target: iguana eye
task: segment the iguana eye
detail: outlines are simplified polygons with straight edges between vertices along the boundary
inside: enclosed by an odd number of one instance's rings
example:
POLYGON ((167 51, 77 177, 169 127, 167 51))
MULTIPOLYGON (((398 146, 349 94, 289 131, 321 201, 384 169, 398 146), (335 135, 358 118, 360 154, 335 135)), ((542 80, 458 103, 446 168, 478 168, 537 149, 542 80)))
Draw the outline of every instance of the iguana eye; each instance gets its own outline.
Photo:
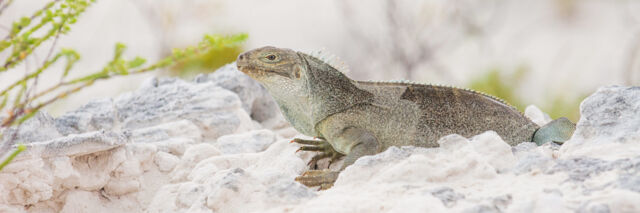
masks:
POLYGON ((273 64, 280 62, 282 59, 280 55, 276 52, 267 52, 262 55, 261 55, 259 59, 264 62, 266 63, 273 64))

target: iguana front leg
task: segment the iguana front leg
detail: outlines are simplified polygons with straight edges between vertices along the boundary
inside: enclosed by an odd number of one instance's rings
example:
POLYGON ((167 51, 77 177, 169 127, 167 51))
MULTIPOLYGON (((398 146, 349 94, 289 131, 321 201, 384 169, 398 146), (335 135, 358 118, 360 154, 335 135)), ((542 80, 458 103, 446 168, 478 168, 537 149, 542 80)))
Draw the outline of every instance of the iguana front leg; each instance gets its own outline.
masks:
POLYGON ((323 138, 318 138, 318 140, 310 140, 295 138, 290 143, 297 143, 303 145, 295 152, 302 151, 314 151, 319 153, 312 157, 312 159, 306 164, 313 169, 317 169, 317 161, 327 158, 331 158, 327 167, 327 168, 334 162, 344 156, 344 154, 338 152, 323 138))
POLYGON ((366 155, 372 155, 378 153, 378 142, 374 135, 363 129, 352 127, 347 128, 335 137, 330 137, 335 140, 335 144, 352 144, 351 148, 349 149, 344 162, 340 170, 339 171, 323 170, 311 170, 304 173, 295 179, 297 181, 309 187, 320 186, 321 190, 330 188, 337 179, 339 172, 352 164, 359 158, 366 155))

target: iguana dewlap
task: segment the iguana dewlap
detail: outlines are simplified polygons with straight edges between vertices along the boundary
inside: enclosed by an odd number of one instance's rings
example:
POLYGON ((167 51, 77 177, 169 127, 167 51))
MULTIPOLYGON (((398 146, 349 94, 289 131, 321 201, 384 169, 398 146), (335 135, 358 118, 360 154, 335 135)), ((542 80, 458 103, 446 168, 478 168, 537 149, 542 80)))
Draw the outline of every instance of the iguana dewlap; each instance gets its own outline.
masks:
MULTIPOLYGON (((496 131, 510 146, 535 139, 538 144, 550 141, 562 142, 568 140, 576 126, 565 118, 559 119, 541 128, 513 107, 494 97, 470 90, 451 87, 412 83, 394 82, 369 82, 352 80, 325 61, 310 55, 292 50, 272 47, 263 47, 242 53, 237 60, 238 69, 261 83, 275 99, 285 117, 295 129, 306 135, 324 139, 319 141, 296 139, 296 142, 308 145, 300 149, 323 152, 312 160, 328 157, 335 158, 339 153, 346 156, 342 169, 352 164, 361 156, 379 153, 391 146, 406 146, 437 147, 437 139, 450 134, 456 134, 469 137, 491 130, 496 131)), ((328 188, 336 180, 338 172, 323 170, 313 170, 296 179, 307 186, 321 185, 328 188)))

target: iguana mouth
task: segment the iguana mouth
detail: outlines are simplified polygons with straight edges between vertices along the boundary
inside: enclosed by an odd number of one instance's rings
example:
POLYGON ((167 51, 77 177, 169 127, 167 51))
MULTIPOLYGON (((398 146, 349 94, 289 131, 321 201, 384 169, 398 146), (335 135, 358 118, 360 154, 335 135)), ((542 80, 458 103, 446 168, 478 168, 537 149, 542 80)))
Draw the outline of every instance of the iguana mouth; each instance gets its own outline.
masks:
POLYGON ((236 65, 238 69, 238 70, 246 74, 255 73, 259 71, 261 69, 255 68, 257 67, 252 66, 249 64, 243 63, 239 61, 235 63, 237 64, 236 65))
POLYGON ((246 74, 248 73, 250 68, 247 66, 237 65, 238 70, 246 74))
POLYGON ((247 61, 248 59, 249 58, 245 55, 247 54, 246 52, 239 55, 236 61, 236 65, 238 69, 239 70, 244 73, 247 74, 251 71, 254 70, 250 65, 251 64, 247 61))
POLYGON ((253 66, 248 65, 242 66, 244 65, 238 65, 238 70, 250 76, 251 76, 251 74, 255 75, 257 74, 261 74, 263 75, 267 73, 274 74, 289 78, 289 77, 287 74, 266 69, 262 68, 257 68, 253 66))

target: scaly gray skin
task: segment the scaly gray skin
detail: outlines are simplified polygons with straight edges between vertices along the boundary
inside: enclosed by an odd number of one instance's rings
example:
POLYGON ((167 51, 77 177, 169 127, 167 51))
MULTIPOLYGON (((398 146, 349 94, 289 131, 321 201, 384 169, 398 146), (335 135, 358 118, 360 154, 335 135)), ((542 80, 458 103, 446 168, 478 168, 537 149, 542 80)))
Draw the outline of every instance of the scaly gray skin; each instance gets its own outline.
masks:
MULTIPOLYGON (((294 139, 293 141, 310 146, 303 146, 301 150, 322 152, 312 159, 313 163, 320 159, 328 157, 335 158, 346 155, 345 161, 340 171, 355 162, 359 157, 379 153, 391 146, 403 146, 436 147, 438 139, 451 133, 469 137, 491 130, 496 131, 508 144, 513 145, 526 141, 532 141, 534 134, 540 127, 527 118, 515 108, 494 97, 469 90, 449 87, 410 83, 374 82, 355 81, 321 60, 306 54, 287 49, 264 47, 245 52, 237 58, 238 69, 261 83, 275 99, 284 115, 296 130, 306 135, 321 138, 317 141, 311 140, 294 139)), ((312 170, 295 179, 308 186, 331 187, 339 172, 326 170, 312 170)), ((564 128, 549 127, 543 136, 538 137, 539 143, 550 138, 556 141, 565 141, 572 133, 575 125, 566 120, 557 120, 564 128)))

